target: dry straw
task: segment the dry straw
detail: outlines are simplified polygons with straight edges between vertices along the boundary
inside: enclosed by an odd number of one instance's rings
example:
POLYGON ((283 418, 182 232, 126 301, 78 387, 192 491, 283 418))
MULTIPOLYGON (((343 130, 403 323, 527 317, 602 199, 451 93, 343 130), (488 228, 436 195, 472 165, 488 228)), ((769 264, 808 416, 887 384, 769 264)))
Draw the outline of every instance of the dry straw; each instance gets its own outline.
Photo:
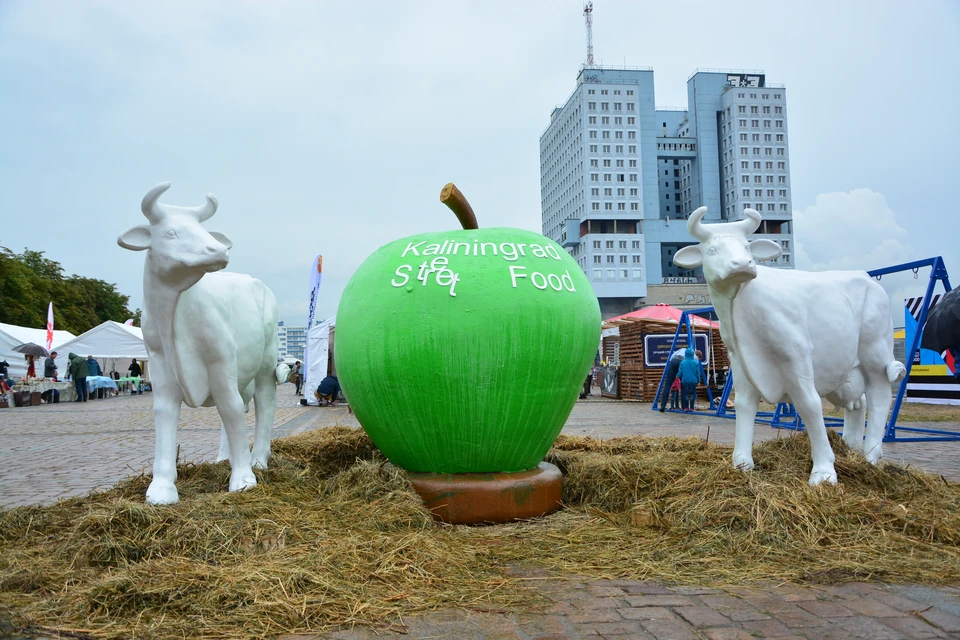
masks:
POLYGON ((271 469, 259 474, 260 486, 241 494, 225 493, 229 472, 227 463, 180 466, 180 504, 162 508, 142 503, 149 477, 132 478, 107 491, 45 507, 23 507, 0 513, 0 621, 22 627, 39 627, 104 638, 257 637, 304 630, 323 631, 342 625, 371 625, 442 606, 530 609, 543 601, 533 582, 516 577, 511 567, 546 568, 561 576, 623 577, 709 585, 742 584, 767 580, 801 583, 870 580, 935 584, 960 581, 960 487, 937 477, 891 465, 871 466, 833 438, 841 485, 810 488, 805 481, 809 472, 809 443, 805 436, 770 441, 756 448, 757 472, 745 474, 729 468, 730 449, 693 439, 631 437, 606 441, 561 436, 547 458, 564 470, 566 510, 537 521, 485 527, 454 527, 434 524, 401 472, 383 460, 362 431, 336 427, 275 441, 271 469))

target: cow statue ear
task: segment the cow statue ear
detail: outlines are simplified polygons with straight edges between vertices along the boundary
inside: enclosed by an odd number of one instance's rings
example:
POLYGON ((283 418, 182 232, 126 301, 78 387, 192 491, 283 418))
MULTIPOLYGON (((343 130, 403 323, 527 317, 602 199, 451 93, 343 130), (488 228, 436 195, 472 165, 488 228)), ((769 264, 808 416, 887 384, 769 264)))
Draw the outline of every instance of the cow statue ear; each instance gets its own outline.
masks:
POLYGON ((149 226, 135 226, 121 233, 117 240, 119 246, 134 251, 140 251, 148 249, 151 243, 151 231, 149 226))
POLYGON ((702 265, 703 257, 700 245, 692 245, 681 249, 673 256, 673 263, 678 266, 683 268, 690 269, 698 267, 702 265))
POLYGON ((232 241, 224 234, 220 232, 216 231, 210 231, 210 234, 219 242, 225 246, 229 249, 232 248, 232 241))
POLYGON ((756 261, 768 261, 778 259, 782 254, 782 248, 780 244, 768 239, 758 239, 749 243, 750 251, 756 261))

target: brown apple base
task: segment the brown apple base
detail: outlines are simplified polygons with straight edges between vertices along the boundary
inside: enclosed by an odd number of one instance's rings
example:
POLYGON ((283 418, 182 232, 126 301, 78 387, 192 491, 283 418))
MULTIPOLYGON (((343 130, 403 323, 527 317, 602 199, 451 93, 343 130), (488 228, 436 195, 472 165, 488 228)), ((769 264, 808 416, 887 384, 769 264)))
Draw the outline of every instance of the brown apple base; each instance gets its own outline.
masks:
POLYGON ((542 461, 535 469, 511 473, 470 473, 460 474, 418 473, 408 472, 409 480, 436 520, 452 524, 469 524, 502 523, 538 517, 552 513, 560 508, 562 497, 562 474, 556 466, 542 461))

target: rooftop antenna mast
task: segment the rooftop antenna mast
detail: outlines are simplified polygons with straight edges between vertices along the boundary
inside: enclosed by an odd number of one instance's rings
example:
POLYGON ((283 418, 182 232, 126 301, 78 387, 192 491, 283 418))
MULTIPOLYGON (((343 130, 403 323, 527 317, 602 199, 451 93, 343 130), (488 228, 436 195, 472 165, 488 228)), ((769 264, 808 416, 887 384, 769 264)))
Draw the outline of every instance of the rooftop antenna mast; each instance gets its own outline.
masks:
POLYGON ((592 67, 595 65, 594 61, 592 35, 592 20, 593 4, 592 1, 585 3, 583 13, 585 19, 586 31, 587 52, 586 65, 588 67, 592 67))

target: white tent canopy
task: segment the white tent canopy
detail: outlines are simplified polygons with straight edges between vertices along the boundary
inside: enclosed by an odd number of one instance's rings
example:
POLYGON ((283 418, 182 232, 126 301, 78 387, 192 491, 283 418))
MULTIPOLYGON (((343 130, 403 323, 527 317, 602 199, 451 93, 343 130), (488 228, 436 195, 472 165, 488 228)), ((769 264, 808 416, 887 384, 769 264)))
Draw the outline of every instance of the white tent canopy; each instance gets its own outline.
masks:
MULTIPOLYGON (((23 354, 12 350, 14 347, 24 343, 31 342, 44 347, 46 346, 46 328, 35 329, 0 323, 0 361, 7 361, 9 365, 8 376, 18 378, 23 377, 27 371, 27 364, 23 354)), ((56 349, 58 345, 75 337, 70 331, 55 330, 53 338, 53 348, 56 349)), ((43 377, 43 358, 38 358, 37 363, 37 375, 43 377)))
POLYGON ((306 373, 303 386, 303 395, 309 405, 317 405, 318 403, 313 393, 327 374, 330 356, 330 335, 336 324, 336 315, 308 330, 307 338, 309 362, 306 363, 306 373))
POLYGON ((147 351, 143 340, 142 331, 139 327, 130 326, 111 321, 107 321, 82 334, 55 347, 58 352, 57 363, 61 377, 65 377, 69 365, 68 354, 72 352, 85 358, 91 355, 99 361, 104 371, 104 375, 108 375, 112 366, 123 376, 127 376, 127 369, 132 359, 143 360, 147 359, 147 351))

